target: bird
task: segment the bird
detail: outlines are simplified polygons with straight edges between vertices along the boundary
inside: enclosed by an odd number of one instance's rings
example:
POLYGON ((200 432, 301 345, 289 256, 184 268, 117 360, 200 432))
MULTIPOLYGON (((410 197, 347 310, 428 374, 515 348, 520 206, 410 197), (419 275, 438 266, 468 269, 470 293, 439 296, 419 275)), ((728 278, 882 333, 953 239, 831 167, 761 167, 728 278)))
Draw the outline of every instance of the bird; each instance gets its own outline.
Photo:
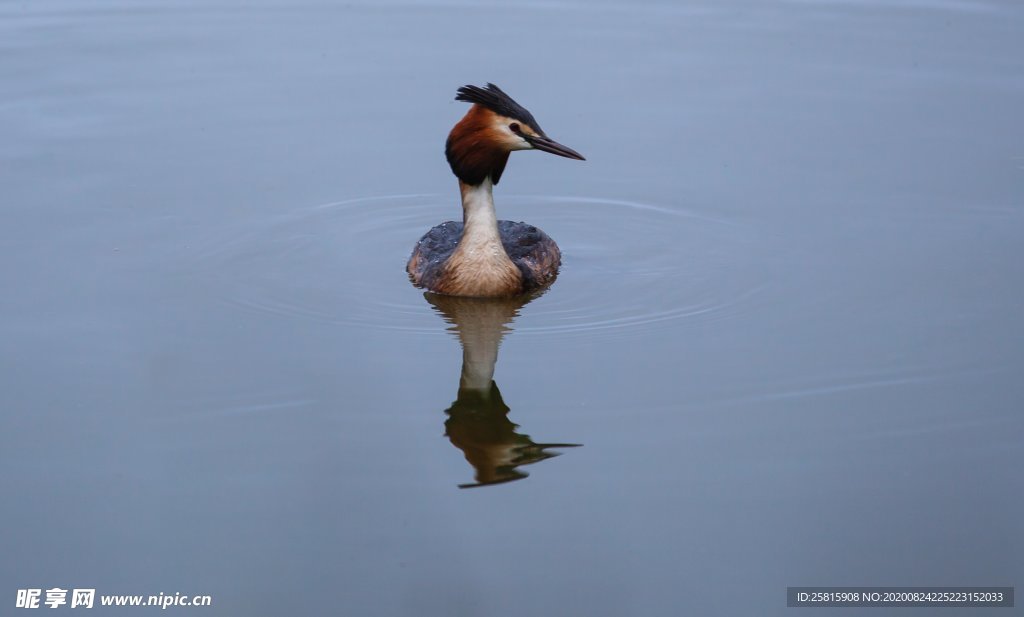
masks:
POLYGON ((483 87, 468 85, 458 88, 455 100, 472 103, 468 113, 450 130, 445 147, 446 158, 459 184, 463 213, 463 222, 448 221, 434 227, 421 237, 414 248, 406 268, 413 285, 437 294, 474 297, 509 297, 536 292, 550 285, 557 275, 561 260, 561 253, 556 243, 540 229, 526 223, 497 219, 493 198, 493 188, 500 180, 511 152, 519 150, 539 150, 572 159, 585 160, 582 155, 548 137, 530 112, 492 82, 483 87))

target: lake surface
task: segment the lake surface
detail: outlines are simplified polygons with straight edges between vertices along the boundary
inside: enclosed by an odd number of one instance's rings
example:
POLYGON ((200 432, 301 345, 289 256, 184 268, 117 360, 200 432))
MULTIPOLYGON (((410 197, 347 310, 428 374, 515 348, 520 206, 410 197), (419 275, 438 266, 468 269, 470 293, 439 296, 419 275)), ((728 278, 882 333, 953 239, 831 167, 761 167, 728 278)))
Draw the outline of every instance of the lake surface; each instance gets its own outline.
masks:
MULTIPOLYGON (((784 615, 787 585, 1024 585, 1024 3, 1006 1, 636 2, 31 2, 0 3, 0 490, 0 605, 11 607, 18 588, 95 588, 98 594, 210 594, 213 608, 168 609, 171 615, 784 615), (460 217, 457 187, 443 156, 443 139, 468 107, 452 100, 457 86, 494 81, 532 111, 549 135, 586 155, 585 163, 534 152, 514 153, 495 195, 500 217, 538 224, 560 244, 565 259, 555 286, 526 304, 457 302, 430 297, 409 285, 403 266, 416 239, 433 224, 460 217)), ((93 615, 149 614, 158 609, 96 608, 93 615)), ((870 609, 855 614, 924 614, 923 610, 870 609)))

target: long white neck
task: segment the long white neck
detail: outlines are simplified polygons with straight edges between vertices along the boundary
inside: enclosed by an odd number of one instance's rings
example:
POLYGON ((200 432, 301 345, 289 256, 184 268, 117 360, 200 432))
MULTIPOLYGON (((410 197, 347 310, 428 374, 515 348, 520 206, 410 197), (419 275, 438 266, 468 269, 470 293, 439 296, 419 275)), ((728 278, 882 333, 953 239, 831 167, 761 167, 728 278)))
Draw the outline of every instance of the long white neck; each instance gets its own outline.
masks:
POLYGON ((502 244, 492 196, 492 182, 486 178, 480 185, 469 185, 460 182, 463 206, 464 222, 463 234, 457 246, 445 266, 448 277, 445 283, 445 293, 468 296, 503 296, 514 295, 522 290, 521 274, 506 252, 502 244))
POLYGON ((466 248, 483 249, 501 249, 501 242, 497 224, 497 217, 493 197, 493 186, 489 176, 480 185, 467 185, 460 182, 463 210, 464 231, 461 243, 468 244, 466 248))

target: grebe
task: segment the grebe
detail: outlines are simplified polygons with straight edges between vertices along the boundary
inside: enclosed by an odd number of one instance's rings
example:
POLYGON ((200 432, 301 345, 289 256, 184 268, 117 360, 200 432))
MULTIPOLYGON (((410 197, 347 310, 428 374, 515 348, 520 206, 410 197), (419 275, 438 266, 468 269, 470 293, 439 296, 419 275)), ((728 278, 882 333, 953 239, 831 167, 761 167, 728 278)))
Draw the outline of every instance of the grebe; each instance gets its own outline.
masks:
POLYGON ((407 270, 414 285, 436 293, 455 296, 500 297, 513 296, 546 286, 554 280, 560 264, 560 252, 554 241, 541 230, 525 223, 497 219, 491 190, 499 181, 510 153, 515 150, 536 149, 573 159, 586 160, 579 153, 548 138, 531 114, 494 84, 488 83, 485 88, 469 85, 459 88, 455 100, 473 103, 469 111, 452 129, 447 139, 445 152, 452 171, 458 177, 463 209, 463 223, 448 221, 432 228, 419 240, 407 264, 407 270))

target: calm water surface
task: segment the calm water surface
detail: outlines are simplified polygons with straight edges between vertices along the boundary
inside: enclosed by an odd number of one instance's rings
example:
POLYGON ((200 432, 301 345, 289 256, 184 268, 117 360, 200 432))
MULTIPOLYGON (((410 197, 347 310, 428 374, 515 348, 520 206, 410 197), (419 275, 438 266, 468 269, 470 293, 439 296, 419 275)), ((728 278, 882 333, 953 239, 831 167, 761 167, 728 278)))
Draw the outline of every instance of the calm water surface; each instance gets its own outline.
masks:
POLYGON ((1024 585, 1024 324, 1024 4, 992 1, 363 3, 50 1, 0 3, 0 344, 1 603, 12 607, 17 588, 96 588, 98 593, 212 595, 214 607, 176 613, 223 615, 784 615, 786 585, 1024 585), (433 224, 460 216, 456 186, 442 155, 444 137, 467 107, 451 100, 458 85, 496 81, 532 111, 550 135, 589 157, 585 164, 538 153, 514 153, 495 196, 501 217, 534 222, 561 243, 565 263, 555 287, 528 302, 467 302, 427 296, 408 285, 403 264, 415 240, 433 224))

